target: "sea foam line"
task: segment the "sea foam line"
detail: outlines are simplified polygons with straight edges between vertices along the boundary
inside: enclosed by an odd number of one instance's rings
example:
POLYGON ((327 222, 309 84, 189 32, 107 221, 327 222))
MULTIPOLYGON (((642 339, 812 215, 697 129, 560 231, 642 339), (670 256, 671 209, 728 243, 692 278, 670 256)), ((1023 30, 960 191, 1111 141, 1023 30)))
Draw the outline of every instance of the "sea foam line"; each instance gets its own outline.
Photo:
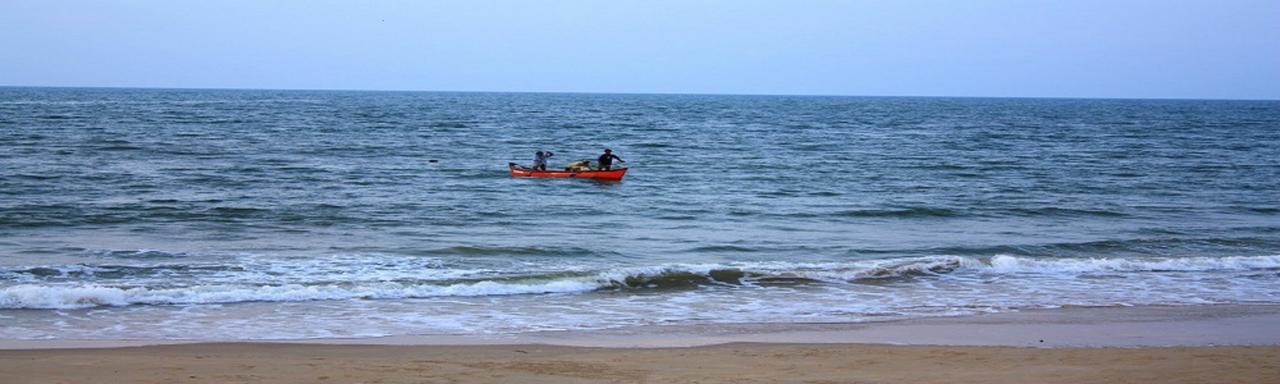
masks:
POLYGON ((361 280, 359 275, 347 282, 263 284, 247 278, 243 281, 196 282, 186 287, 142 287, 80 282, 37 283, 25 278, 20 284, 0 288, 0 309, 60 309, 102 306, 208 304, 259 301, 292 301, 458 297, 587 292, 605 289, 634 289, 713 285, 754 285, 773 279, 792 279, 831 283, 846 283, 874 279, 962 274, 1019 276, 1048 275, 1054 278, 1066 278, 1089 273, 1134 274, 1169 272, 1236 272, 1280 269, 1280 255, 1257 256, 1160 258, 1077 258, 1049 259, 999 255, 988 258, 945 256, 875 260, 841 263, 743 262, 716 264, 673 264, 656 266, 615 268, 604 271, 515 277, 497 277, 474 281, 457 282, 437 281, 396 282, 377 279, 361 280))

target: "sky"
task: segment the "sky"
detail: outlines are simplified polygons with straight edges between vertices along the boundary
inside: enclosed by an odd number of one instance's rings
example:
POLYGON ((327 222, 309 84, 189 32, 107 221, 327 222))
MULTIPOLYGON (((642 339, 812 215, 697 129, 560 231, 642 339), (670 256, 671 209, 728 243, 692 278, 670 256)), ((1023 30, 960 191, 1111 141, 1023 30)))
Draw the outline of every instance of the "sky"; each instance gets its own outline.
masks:
POLYGON ((1049 97, 1280 99, 1280 0, 1121 0, 781 1, 727 0, 318 1, 314 0, 4 0, 0 2, 0 85, 129 87, 567 92, 1049 97))

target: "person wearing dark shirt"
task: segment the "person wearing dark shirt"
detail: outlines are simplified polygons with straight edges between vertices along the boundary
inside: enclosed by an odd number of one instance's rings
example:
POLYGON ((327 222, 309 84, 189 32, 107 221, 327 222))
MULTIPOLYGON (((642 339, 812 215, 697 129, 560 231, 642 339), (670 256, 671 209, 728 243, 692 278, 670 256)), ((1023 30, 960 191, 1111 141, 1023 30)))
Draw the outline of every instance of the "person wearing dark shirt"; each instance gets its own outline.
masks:
POLYGON ((609 170, 611 166, 612 161, 615 159, 621 162, 625 163, 625 160, 622 159, 613 154, 612 153, 611 149, 604 149, 604 153, 597 158, 598 166, 598 170, 609 170))

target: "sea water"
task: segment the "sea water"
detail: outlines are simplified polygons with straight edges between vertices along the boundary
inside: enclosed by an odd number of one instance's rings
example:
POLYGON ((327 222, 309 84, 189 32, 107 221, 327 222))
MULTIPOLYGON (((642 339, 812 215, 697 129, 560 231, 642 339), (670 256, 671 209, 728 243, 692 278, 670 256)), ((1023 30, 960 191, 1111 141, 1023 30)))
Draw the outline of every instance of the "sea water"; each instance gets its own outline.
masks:
POLYGON ((203 90, 0 88, 0 339, 276 339, 451 334, 498 334, 672 324, 854 322, 1072 306, 1280 304, 1280 101, 1126 100, 203 90), (507 163, 530 163, 536 150, 552 150, 551 167, 596 156, 609 147, 631 168, 622 182, 510 178, 507 163))

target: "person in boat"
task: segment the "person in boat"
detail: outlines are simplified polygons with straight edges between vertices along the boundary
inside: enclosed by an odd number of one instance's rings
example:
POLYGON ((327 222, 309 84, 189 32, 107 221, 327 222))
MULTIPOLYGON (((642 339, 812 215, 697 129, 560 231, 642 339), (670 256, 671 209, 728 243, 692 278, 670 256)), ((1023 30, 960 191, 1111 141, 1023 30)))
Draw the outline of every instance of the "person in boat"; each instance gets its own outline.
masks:
POLYGON ((598 170, 610 170, 612 162, 615 159, 621 162, 625 163, 625 160, 618 157, 612 153, 611 149, 606 148, 601 156, 598 157, 597 162, 599 165, 598 170))
POLYGON ((555 155, 549 151, 538 151, 535 153, 535 157, 533 165, 533 169, 536 170, 545 171, 548 158, 549 158, 555 155))
POLYGON ((567 171, 573 171, 575 172, 580 171, 591 170, 590 164, 590 160, 580 160, 568 164, 565 169, 567 171))

